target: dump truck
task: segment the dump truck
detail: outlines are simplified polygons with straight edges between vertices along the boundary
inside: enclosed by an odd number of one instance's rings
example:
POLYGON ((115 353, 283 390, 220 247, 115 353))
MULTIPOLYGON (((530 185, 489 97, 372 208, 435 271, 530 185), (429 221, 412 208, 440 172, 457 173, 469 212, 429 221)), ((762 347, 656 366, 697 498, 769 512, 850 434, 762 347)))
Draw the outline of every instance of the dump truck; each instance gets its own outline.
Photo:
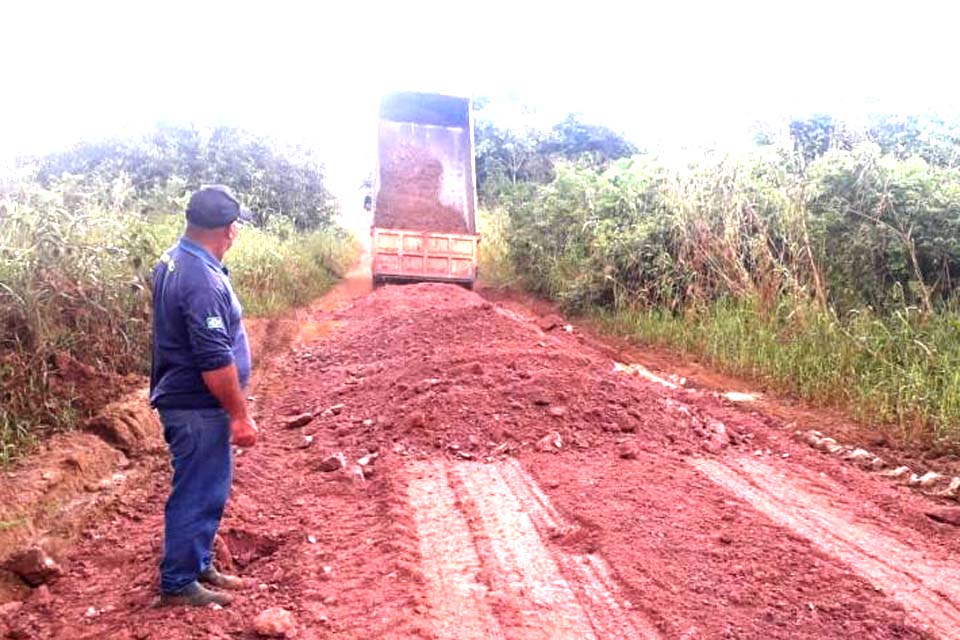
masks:
POLYGON ((374 185, 372 239, 372 266, 373 284, 423 282, 450 282, 472 288, 476 279, 479 237, 475 230, 476 182, 471 101, 467 98, 433 94, 405 92, 386 95, 380 103, 377 164, 374 185))

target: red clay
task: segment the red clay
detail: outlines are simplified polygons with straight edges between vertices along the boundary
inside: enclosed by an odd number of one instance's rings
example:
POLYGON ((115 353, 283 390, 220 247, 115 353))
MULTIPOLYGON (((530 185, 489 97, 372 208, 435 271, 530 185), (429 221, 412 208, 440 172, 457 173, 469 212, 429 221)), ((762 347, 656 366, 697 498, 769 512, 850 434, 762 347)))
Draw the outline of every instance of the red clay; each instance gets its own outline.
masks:
POLYGON ((546 333, 531 319, 450 285, 388 287, 350 302, 344 294, 298 317, 304 326, 289 352, 266 361, 255 394, 263 441, 237 458, 236 483, 222 533, 238 570, 258 586, 227 609, 194 611, 153 609, 163 501, 168 480, 165 460, 153 458, 154 482, 128 495, 63 558, 66 575, 50 587, 48 597, 36 594, 6 622, 10 638, 252 638, 251 622, 264 608, 283 606, 298 619, 297 638, 428 638, 477 637, 536 638, 560 637, 769 638, 899 638, 958 637, 945 623, 960 613, 951 593, 925 572, 874 574, 868 560, 892 552, 947 567, 959 557, 955 529, 922 516, 930 501, 793 441, 780 421, 733 405, 706 391, 667 388, 615 370, 610 355, 561 325, 546 333), (475 604, 457 621, 442 599, 444 593, 475 604), (322 458, 342 452, 347 468, 329 473, 317 469, 322 458), (303 428, 283 429, 283 418, 309 411, 317 417, 303 428), (561 446, 538 451, 538 440, 557 433, 561 446), (834 524, 835 545, 824 544, 825 524, 834 524), (376 461, 358 464, 371 451, 376 461))

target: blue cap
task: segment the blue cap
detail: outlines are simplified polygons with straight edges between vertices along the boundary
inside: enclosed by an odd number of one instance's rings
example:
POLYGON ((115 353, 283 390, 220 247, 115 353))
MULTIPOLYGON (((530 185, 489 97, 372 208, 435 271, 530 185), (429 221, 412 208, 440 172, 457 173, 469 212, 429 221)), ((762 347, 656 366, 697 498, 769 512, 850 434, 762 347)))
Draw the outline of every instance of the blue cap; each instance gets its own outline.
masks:
POLYGON ((225 227, 236 221, 247 222, 253 218, 250 211, 242 206, 229 188, 222 185, 205 185, 193 193, 186 210, 186 218, 189 223, 196 226, 209 229, 225 227))

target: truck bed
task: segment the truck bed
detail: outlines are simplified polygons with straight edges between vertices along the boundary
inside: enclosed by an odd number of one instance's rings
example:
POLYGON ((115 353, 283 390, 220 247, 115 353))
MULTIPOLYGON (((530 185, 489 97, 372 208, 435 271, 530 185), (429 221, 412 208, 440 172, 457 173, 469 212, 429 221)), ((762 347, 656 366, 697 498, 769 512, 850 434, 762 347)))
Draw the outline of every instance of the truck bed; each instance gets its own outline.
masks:
POLYGON ((373 283, 431 281, 453 282, 472 286, 476 277, 479 237, 475 234, 476 186, 471 103, 468 98, 407 92, 389 95, 382 100, 379 119, 376 191, 372 233, 373 239, 373 283))

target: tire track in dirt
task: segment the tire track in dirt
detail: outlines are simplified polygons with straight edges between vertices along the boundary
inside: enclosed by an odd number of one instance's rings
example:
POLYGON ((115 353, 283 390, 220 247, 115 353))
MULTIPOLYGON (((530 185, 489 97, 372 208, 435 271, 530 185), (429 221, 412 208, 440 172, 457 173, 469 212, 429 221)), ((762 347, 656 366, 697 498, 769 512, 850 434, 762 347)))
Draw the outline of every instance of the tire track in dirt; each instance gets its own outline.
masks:
MULTIPOLYGON (((632 619, 627 611, 634 605, 625 600, 605 560, 596 554, 586 554, 580 555, 560 552, 553 554, 585 613, 590 619, 591 625, 599 638, 657 638, 661 635, 645 619, 632 619)), ((542 538, 571 538, 578 533, 579 527, 568 522, 552 504, 546 495, 515 459, 508 459, 496 466, 500 476, 524 507, 542 538)))
POLYGON ((792 478, 768 465, 748 458, 725 463, 710 459, 696 459, 689 463, 715 483, 746 502, 772 520, 802 536, 826 553, 840 560, 902 604, 910 615, 930 632, 946 639, 960 639, 960 572, 953 568, 954 561, 914 548, 888 527, 883 529, 874 524, 856 520, 851 511, 830 496, 839 493, 813 490, 800 478, 792 478))
POLYGON ((634 625, 634 614, 625 610, 616 583, 604 561, 593 554, 578 555, 544 545, 544 537, 565 535, 577 529, 564 521, 542 492, 515 461, 492 464, 428 462, 411 464, 409 470, 408 495, 415 513, 429 595, 436 618, 435 630, 440 638, 516 638, 522 640, 548 639, 659 638, 654 628, 642 624, 643 633, 634 625))
POLYGON ((457 498, 449 485, 444 461, 414 463, 409 469, 408 495, 420 541, 423 571, 427 579, 428 596, 432 604, 432 619, 437 635, 441 638, 455 638, 466 640, 504 637, 487 601, 488 588, 477 580, 482 571, 482 564, 472 540, 471 531, 464 515, 457 507, 457 498))

